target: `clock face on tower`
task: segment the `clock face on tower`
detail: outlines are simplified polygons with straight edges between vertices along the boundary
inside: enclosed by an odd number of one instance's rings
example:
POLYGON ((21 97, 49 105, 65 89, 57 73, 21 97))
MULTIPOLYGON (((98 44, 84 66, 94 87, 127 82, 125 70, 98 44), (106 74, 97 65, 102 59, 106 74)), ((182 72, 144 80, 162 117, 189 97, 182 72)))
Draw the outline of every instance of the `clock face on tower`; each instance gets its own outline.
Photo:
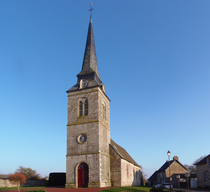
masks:
POLYGON ((84 133, 80 134, 77 138, 77 142, 81 144, 85 143, 87 140, 87 135, 84 133))

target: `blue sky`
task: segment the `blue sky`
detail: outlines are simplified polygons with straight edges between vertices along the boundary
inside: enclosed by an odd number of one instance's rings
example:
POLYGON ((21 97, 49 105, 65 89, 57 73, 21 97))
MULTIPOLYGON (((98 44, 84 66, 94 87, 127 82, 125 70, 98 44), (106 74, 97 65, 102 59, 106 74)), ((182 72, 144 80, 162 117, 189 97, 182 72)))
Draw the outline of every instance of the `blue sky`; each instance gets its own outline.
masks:
MULTIPOLYGON (((93 26, 100 77, 105 85, 106 93, 111 100, 110 107, 111 138, 127 150, 137 163, 141 165, 148 177, 168 159, 166 151, 171 150, 171 157, 177 155, 182 164, 191 164, 201 156, 209 155, 210 115, 210 15, 210 0, 199 1, 195 0, 134 0, 130 1, 120 0, 111 1, 95 0, 93 4, 93 26)), ((16 1, 0 0, 0 86, 1 90, 0 109, 0 139, 1 153, 0 174, 12 173, 20 166, 29 167, 38 171, 42 176, 46 176, 51 172, 65 172, 67 108, 67 90, 75 84, 77 80, 76 75, 81 71, 89 21, 89 1, 51 0, 22 0, 16 1)))

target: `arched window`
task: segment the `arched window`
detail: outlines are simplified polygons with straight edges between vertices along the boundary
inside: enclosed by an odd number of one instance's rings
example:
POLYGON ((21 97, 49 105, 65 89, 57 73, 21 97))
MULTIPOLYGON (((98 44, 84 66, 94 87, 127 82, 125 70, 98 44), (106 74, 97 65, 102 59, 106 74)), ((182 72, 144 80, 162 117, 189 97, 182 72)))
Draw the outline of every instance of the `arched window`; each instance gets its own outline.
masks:
POLYGON ((85 111, 84 109, 85 115, 88 115, 88 102, 89 101, 85 100, 85 105, 84 103, 85 107, 84 105, 85 111))
POLYGON ((80 98, 78 102, 78 116, 84 116, 88 115, 88 102, 87 98, 80 98))
POLYGON ((79 116, 82 116, 83 114, 83 102, 81 100, 79 103, 79 116))
POLYGON ((106 121, 106 105, 104 105, 104 118, 106 121))
POLYGON ((106 106, 104 102, 102 106, 103 106, 103 119, 106 120, 106 106))

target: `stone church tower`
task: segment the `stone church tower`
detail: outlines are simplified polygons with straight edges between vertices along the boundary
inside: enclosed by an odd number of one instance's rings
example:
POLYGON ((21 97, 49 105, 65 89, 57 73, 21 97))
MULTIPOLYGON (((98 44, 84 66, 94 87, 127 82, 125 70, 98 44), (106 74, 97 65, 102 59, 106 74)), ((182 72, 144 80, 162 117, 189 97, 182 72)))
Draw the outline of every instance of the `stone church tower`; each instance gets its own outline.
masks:
POLYGON ((86 45, 82 68, 81 72, 77 76, 77 83, 67 91, 68 95, 68 113, 67 136, 66 174, 66 188, 89 187, 103 187, 110 186, 110 158, 109 154, 110 134, 109 99, 105 93, 105 88, 99 76, 96 54, 92 23, 92 17, 90 17, 89 26, 86 45))

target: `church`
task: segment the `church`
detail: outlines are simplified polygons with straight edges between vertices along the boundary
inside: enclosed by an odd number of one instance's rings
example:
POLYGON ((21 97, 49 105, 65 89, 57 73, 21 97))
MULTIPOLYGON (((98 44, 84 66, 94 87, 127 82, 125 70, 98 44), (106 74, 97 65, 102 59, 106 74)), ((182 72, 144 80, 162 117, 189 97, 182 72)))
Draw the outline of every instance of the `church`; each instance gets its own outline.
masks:
POLYGON ((118 186, 136 186, 141 185, 141 168, 126 151, 126 150, 113 141, 110 137, 110 113, 109 108, 110 104, 110 100, 105 92, 105 87, 99 75, 94 38, 92 23, 92 14, 90 18, 87 38, 83 62, 81 71, 77 76, 77 83, 67 91, 68 97, 68 111, 67 134, 67 144, 66 167, 66 181, 65 188, 92 187, 97 188, 101 187, 118 186))

